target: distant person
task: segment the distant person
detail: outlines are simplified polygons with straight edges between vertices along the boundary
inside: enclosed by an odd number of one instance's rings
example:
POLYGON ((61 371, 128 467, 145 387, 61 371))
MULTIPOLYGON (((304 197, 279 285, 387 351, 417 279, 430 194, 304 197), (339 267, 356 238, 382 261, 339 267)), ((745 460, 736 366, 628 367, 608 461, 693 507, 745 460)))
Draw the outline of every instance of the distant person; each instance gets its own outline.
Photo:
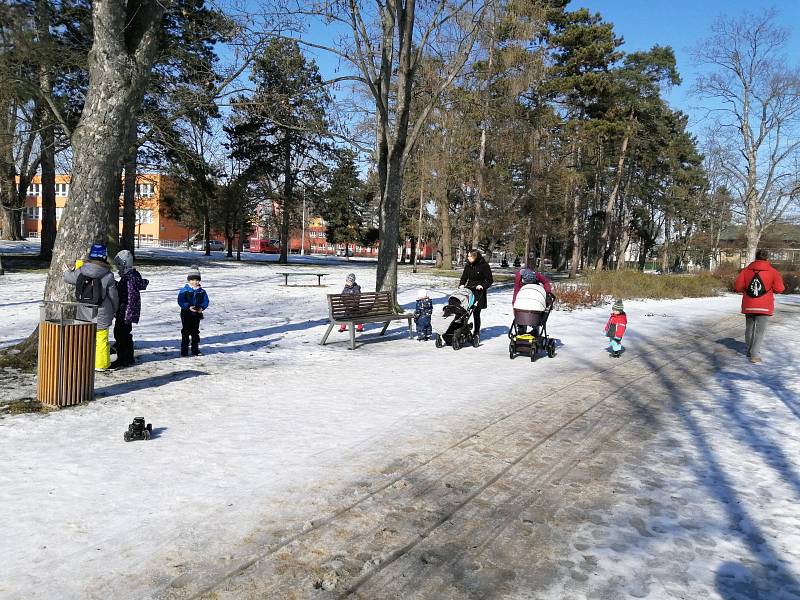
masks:
POLYGON ((115 279, 107 259, 107 247, 100 243, 96 243, 91 246, 88 257, 85 261, 77 260, 74 268, 65 272, 64 277, 65 282, 75 286, 75 299, 79 304, 76 317, 80 320, 96 322, 95 371, 106 371, 110 366, 109 329, 119 306, 118 292, 115 279))
POLYGON ((617 299, 613 302, 611 315, 605 327, 605 334, 610 340, 609 349, 612 358, 619 358, 623 350, 621 343, 627 329, 627 316, 624 310, 624 306, 621 299, 617 299))
POLYGON ((735 282, 734 288, 736 292, 743 294, 741 311, 746 317, 746 329, 745 334, 747 349, 747 355, 752 363, 761 363, 761 347, 766 330, 769 317, 774 316, 774 293, 784 293, 785 287, 781 275, 768 261, 768 252, 764 250, 757 250, 756 255, 756 260, 743 269, 739 274, 735 282))
POLYGON ((181 309, 181 356, 189 356, 189 345, 191 340, 191 355, 196 356, 201 354, 199 347, 199 328, 200 322, 204 317, 204 310, 209 306, 209 297, 201 285, 201 275, 198 267, 193 264, 187 277, 187 282, 179 292, 177 301, 181 309))
POLYGON ((139 272, 134 267, 134 256, 129 250, 122 250, 115 256, 113 263, 117 267, 120 278, 117 284, 119 303, 114 324, 114 335, 117 357, 111 365, 111 369, 131 366, 135 363, 134 356, 134 345, 132 333, 132 326, 139 322, 141 310, 141 291, 146 289, 149 281, 142 278, 139 272))
MULTIPOLYGON (((356 277, 354 273, 350 273, 346 277, 345 285, 341 293, 343 295, 352 297, 352 306, 356 311, 358 308, 359 300, 361 293, 361 287, 356 281, 356 277)), ((339 329, 339 333, 347 331, 347 326, 343 323, 339 329)), ((363 332, 363 324, 357 324, 357 332, 363 332)))
POLYGON ((417 297, 414 314, 413 314, 416 327, 418 341, 428 341, 432 334, 432 328, 431 321, 433 310, 433 304, 428 292, 425 288, 417 291, 417 297))
POLYGON ((460 280, 460 287, 465 287, 471 290, 475 296, 475 307, 473 311, 473 319, 475 328, 474 335, 479 338, 481 326, 481 310, 487 308, 487 292, 493 283, 493 278, 491 268, 489 264, 477 249, 473 249, 468 254, 466 264, 460 280))

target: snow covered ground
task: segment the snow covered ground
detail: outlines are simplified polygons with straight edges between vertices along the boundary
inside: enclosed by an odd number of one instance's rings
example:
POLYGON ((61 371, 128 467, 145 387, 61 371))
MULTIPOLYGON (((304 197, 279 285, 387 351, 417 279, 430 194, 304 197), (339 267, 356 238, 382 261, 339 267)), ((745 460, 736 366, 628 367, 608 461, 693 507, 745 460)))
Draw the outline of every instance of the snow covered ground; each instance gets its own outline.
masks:
MULTIPOLYGON (((272 264, 205 264, 202 279, 212 301, 202 326, 201 358, 180 358, 176 292, 185 279, 185 267, 147 268, 142 323, 134 329, 139 365, 97 378, 97 401, 67 411, 0 418, 0 531, 0 598, 184 598, 208 589, 212 597, 331 597, 349 589, 362 597, 396 597, 403 577, 414 570, 417 597, 688 598, 771 598, 765 585, 781 581, 785 598, 796 598, 800 564, 797 511, 800 442, 798 298, 781 298, 782 314, 771 331, 764 365, 753 367, 740 356, 738 297, 662 302, 629 302, 628 352, 618 362, 606 357, 602 332, 608 309, 553 313, 548 327, 560 344, 554 360, 508 360, 506 332, 510 321, 510 288, 498 285, 483 316, 483 346, 456 351, 406 339, 401 322, 395 322, 384 340, 371 325, 355 353, 347 349, 346 334, 331 333, 332 344, 317 346, 327 323, 325 294, 339 291, 347 272, 354 271, 366 292, 374 282, 372 263, 325 264, 327 287, 286 287, 272 264), (458 520, 436 503, 443 474, 463 474, 456 491, 469 502, 454 504, 462 512, 480 509, 483 496, 516 477, 526 494, 545 484, 561 490, 552 503, 572 516, 556 528, 545 510, 518 521, 549 525, 540 551, 507 555, 504 576, 471 585, 460 542, 449 542, 450 557, 432 579, 413 569, 437 563, 438 552, 406 567, 408 539, 430 543, 442 530, 412 516, 428 502, 430 519, 452 524, 458 520), (542 465, 525 465, 514 452, 557 442, 559 447, 543 452, 555 460, 576 456, 556 481, 525 479, 551 472, 542 465), (359 550, 359 528, 399 521, 380 549, 359 550), (121 433, 138 414, 152 422, 158 436, 148 442, 124 444, 121 433), (405 490, 408 506, 386 512, 381 494, 405 490), (347 545, 319 536, 335 522, 350 531, 347 545), (440 464, 423 485, 403 473, 440 464), (359 526, 347 507, 370 505, 359 526), (633 396, 650 408, 631 408, 633 396), (545 432, 556 425, 562 440, 545 432), (361 562, 354 575, 348 561, 361 562)), ((0 278, 0 347, 22 339, 35 325, 45 275, 25 272, 0 278)), ((441 303, 453 280, 402 272, 399 300, 411 308, 417 287, 427 287, 441 303)), ((0 382, 0 396, 33 396, 34 382, 0 382)), ((476 516, 468 524, 492 541, 492 518, 476 516)))

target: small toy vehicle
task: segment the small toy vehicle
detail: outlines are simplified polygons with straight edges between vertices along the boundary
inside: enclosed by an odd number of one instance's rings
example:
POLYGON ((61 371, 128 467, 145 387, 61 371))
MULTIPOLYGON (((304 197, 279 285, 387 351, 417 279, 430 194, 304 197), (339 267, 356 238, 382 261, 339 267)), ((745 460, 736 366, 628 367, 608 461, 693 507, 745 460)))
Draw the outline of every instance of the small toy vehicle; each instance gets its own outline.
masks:
POLYGON ((142 417, 135 417, 129 426, 127 431, 124 432, 124 441, 127 442, 139 440, 150 440, 152 429, 152 423, 145 424, 145 419, 142 417))

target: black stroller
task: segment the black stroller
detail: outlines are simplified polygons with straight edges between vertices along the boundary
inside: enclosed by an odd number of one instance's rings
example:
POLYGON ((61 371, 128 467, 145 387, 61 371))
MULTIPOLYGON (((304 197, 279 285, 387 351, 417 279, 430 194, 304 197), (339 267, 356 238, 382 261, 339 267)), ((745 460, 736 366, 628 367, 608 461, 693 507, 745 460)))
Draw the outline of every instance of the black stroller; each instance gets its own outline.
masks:
POLYGON ((473 326, 471 319, 475 303, 474 294, 469 289, 461 288, 452 293, 442 311, 435 311, 432 317, 432 328, 437 334, 435 344, 438 349, 450 344, 455 351, 466 345, 471 345, 476 348, 479 344, 479 337, 473 333, 473 326))
POLYGON ((514 319, 508 332, 509 342, 509 356, 512 360, 518 355, 526 355, 530 357, 531 362, 535 362, 540 351, 545 351, 550 359, 556 355, 556 342, 547 335, 547 321, 554 304, 554 297, 550 294, 546 294, 542 285, 528 284, 523 287, 518 294, 514 307, 514 319), (521 327, 525 327, 529 331, 521 332, 521 327))

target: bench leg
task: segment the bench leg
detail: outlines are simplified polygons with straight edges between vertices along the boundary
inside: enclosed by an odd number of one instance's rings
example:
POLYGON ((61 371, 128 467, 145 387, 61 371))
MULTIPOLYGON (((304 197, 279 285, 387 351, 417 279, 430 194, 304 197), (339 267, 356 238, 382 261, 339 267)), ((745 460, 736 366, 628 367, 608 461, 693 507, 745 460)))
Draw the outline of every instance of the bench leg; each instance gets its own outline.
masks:
POLYGON ((355 350, 356 345, 355 340, 355 325, 354 321, 349 323, 350 341, 350 348, 351 350, 355 350))
POLYGON ((286 275, 285 278, 285 286, 288 287, 288 275, 286 275))
POLYGON ((410 317, 408 320, 408 327, 409 335, 409 339, 413 339, 414 335, 413 337, 412 319, 410 317))
POLYGON ((326 342, 331 332, 334 327, 334 323, 332 322, 331 322, 320 343, 320 345, 325 345, 326 342))
POLYGON ((385 322, 382 329, 381 330, 379 335, 383 336, 385 333, 390 323, 391 322, 385 322))

